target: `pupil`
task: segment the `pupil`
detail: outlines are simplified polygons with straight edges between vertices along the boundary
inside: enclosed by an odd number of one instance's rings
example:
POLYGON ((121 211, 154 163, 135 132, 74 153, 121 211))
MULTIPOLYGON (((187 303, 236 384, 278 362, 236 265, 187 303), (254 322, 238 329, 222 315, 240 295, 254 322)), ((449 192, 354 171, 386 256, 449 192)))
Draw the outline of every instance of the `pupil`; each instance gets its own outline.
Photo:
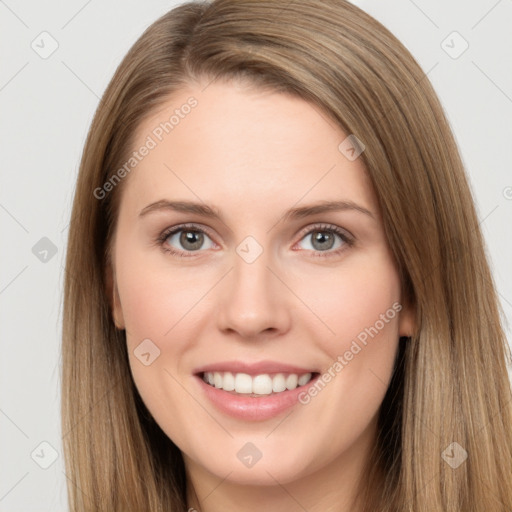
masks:
POLYGON ((195 250, 200 248, 203 242, 203 234, 198 232, 188 231, 182 233, 180 237, 180 242, 183 247, 189 250, 195 250))
POLYGON ((333 248, 334 238, 331 233, 321 232, 313 232, 313 245, 315 249, 322 250, 333 248))

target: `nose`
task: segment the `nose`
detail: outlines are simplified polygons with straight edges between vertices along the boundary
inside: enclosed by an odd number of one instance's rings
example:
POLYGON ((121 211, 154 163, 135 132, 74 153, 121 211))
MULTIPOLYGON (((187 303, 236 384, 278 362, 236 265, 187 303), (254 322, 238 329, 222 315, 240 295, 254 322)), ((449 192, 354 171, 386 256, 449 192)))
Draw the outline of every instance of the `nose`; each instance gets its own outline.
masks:
POLYGON ((221 283, 217 321, 219 329, 225 334, 236 333, 241 337, 253 340, 264 337, 274 337, 284 333, 290 328, 293 295, 283 282, 285 280, 269 259, 265 251, 256 260, 249 264, 235 252, 233 262, 233 268, 221 283))

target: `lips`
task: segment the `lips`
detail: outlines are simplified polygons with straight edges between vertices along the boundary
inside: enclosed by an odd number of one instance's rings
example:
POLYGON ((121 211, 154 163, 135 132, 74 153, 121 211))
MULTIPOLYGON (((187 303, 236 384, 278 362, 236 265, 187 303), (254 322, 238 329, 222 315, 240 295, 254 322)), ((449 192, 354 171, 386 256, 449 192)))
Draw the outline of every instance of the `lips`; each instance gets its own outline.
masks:
POLYGON ((317 373, 321 370, 314 368, 297 366, 274 361, 262 361, 250 363, 239 361, 224 361, 210 364, 199 367, 193 370, 193 374, 200 376, 207 372, 230 372, 234 374, 238 373, 242 373, 254 376, 263 374, 267 374, 271 375, 280 373, 287 374, 295 374, 302 375, 308 373, 317 373))
POLYGON ((298 396, 311 385, 314 385, 320 374, 318 370, 302 366, 288 364, 272 361, 263 361, 252 363, 237 361, 226 361, 202 366, 194 370, 195 381, 204 395, 220 412, 244 421, 263 421, 274 417, 284 412, 298 403, 298 396))
MULTIPOLYGON (((285 389, 284 391, 272 392, 270 394, 240 393, 219 388, 206 382, 200 373, 194 376, 194 386, 198 386, 198 390, 219 412, 243 421, 265 421, 284 413, 289 409, 295 406, 299 403, 299 394, 307 392, 308 386, 314 386, 320 375, 319 373, 311 374, 311 379, 307 384, 298 386, 294 389, 285 389)), ((248 374, 245 375, 250 378, 248 374)))

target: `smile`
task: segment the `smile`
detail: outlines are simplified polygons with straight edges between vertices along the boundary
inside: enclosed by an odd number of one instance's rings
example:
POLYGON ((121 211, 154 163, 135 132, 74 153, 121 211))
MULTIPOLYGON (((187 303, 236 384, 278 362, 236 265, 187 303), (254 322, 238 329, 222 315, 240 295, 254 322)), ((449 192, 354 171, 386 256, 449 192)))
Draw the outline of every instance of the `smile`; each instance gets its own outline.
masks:
POLYGON ((292 373, 260 374, 252 376, 246 373, 218 372, 203 372, 202 377, 203 381, 213 387, 235 394, 255 397, 280 393, 284 392, 288 390, 293 390, 310 382, 313 376, 312 372, 300 374, 292 373))

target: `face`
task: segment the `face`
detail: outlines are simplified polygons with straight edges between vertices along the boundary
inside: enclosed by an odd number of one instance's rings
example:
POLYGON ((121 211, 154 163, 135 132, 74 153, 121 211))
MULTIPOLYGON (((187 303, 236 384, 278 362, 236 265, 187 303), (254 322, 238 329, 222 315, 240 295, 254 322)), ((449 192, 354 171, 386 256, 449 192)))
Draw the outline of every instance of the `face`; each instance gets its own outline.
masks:
POLYGON ((229 83, 213 83, 202 92, 198 85, 182 90, 139 126, 133 150, 149 146, 125 179, 113 244, 114 317, 117 327, 126 329, 130 367, 138 391, 157 423, 182 452, 188 469, 239 483, 284 484, 330 467, 352 467, 363 459, 375 438, 377 413, 389 383, 400 336, 411 334, 411 314, 401 306, 400 280, 385 237, 377 201, 360 158, 354 159, 345 135, 325 114, 301 99, 277 93, 259 92, 229 83))

